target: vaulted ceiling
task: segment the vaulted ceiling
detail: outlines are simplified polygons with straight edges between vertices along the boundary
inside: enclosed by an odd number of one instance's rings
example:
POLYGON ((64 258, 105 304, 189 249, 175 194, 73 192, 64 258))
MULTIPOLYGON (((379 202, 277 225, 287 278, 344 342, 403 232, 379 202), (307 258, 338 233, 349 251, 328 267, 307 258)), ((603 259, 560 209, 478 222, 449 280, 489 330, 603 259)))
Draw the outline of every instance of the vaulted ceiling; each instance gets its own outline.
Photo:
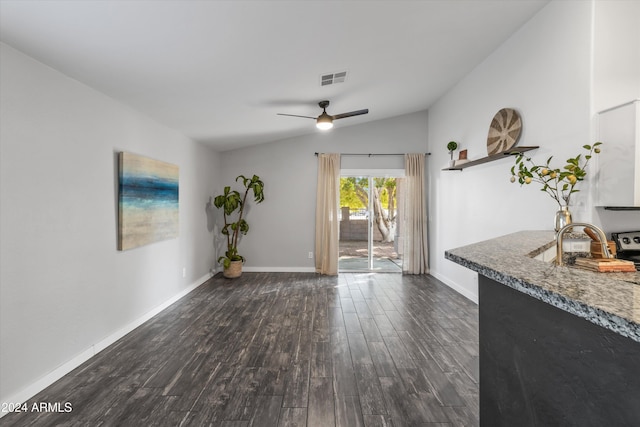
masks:
POLYGON ((426 109, 537 13, 549 0, 316 1, 312 0, 280 1, 132 0, 50 0, 44 1, 0 0, 0 40, 77 80, 128 105, 195 140, 226 150, 319 131, 310 119, 276 115, 282 113, 316 117, 321 111, 317 102, 330 99, 329 115, 367 108, 370 114, 335 121, 336 127, 358 124, 426 109), (321 75, 344 71, 348 72, 344 82, 321 86, 321 75))

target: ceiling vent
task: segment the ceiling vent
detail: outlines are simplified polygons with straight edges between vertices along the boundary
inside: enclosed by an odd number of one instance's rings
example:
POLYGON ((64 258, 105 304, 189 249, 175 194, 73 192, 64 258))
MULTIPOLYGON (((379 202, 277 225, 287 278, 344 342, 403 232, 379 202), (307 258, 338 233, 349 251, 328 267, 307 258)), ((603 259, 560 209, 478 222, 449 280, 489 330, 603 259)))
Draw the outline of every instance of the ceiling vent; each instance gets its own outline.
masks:
POLYGON ((333 73, 322 74, 321 79, 321 86, 327 86, 333 84, 342 83, 346 81, 347 75, 347 70, 333 73))

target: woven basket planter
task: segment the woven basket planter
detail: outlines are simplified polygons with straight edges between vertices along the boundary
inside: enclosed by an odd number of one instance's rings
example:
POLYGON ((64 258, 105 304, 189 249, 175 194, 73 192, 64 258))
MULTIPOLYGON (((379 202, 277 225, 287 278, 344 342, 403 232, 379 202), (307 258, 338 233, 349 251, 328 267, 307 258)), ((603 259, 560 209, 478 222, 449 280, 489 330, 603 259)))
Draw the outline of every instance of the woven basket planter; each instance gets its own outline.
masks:
POLYGON ((224 269, 223 272, 223 276, 226 278, 231 278, 229 279, 240 277, 242 273, 242 266, 243 262, 241 261, 231 261, 230 265, 229 267, 224 269))

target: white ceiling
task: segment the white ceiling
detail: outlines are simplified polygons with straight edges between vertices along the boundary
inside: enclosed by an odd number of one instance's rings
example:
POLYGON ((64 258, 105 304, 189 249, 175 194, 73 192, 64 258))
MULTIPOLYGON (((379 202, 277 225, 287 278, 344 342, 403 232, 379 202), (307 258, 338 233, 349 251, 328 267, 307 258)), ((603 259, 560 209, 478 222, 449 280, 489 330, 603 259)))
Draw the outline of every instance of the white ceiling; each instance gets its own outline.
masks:
POLYGON ((330 100, 329 115, 367 108, 370 114, 336 121, 337 128, 426 109, 549 2, 545 0, 313 1, 99 0, 0 0, 0 40, 84 83, 132 107, 198 141, 225 150, 317 132, 311 119, 277 116, 276 112, 317 117, 321 112, 317 104, 322 99, 330 100), (346 83, 320 87, 320 74, 344 70, 349 72, 346 83))

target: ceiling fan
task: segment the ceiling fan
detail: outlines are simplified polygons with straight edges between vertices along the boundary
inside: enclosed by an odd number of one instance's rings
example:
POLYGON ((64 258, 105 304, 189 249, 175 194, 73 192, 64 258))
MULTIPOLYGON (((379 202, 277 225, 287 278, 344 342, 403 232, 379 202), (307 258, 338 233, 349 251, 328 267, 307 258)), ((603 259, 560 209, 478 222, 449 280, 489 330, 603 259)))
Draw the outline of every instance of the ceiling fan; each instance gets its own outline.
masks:
POLYGON ((364 109, 335 115, 331 115, 327 114, 326 109, 329 105, 331 101, 325 100, 319 102, 319 107, 323 109, 323 112, 317 117, 287 114, 282 113, 278 113, 278 115, 297 117, 308 118, 316 120, 316 126, 318 129, 325 130, 331 129, 333 126, 333 120, 334 120, 366 114, 370 111, 368 109, 364 109))

